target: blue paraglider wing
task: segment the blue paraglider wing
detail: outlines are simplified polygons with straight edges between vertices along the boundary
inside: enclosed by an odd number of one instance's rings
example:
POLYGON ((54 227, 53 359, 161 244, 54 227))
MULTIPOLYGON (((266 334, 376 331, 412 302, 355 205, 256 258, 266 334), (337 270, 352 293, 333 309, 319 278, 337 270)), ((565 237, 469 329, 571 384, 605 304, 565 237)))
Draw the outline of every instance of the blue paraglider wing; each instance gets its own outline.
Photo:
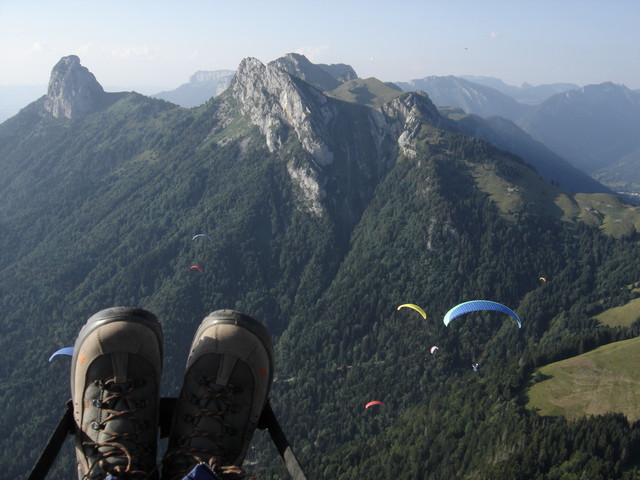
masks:
POLYGON ((497 302, 486 300, 475 300, 466 302, 457 305, 447 312, 443 320, 446 327, 454 319, 461 315, 474 311, 487 310, 497 311, 505 313, 513 317, 521 329, 521 321, 517 314, 504 305, 497 302))
POLYGON ((72 356, 74 348, 72 347, 65 347, 61 349, 60 349, 52 354, 50 358, 49 357, 49 362, 51 362, 54 357, 58 355, 67 355, 72 356))

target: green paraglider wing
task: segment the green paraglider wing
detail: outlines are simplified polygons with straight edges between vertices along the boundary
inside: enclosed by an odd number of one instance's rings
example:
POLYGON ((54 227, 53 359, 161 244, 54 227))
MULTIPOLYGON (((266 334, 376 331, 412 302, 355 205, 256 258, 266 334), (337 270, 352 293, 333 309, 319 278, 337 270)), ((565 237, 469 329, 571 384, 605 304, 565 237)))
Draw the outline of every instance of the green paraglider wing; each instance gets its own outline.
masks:
POLYGON ((473 300, 456 305, 445 314, 443 321, 446 327, 453 320, 459 316, 473 311, 488 310, 497 311, 505 313, 513 317, 521 329, 522 324, 521 321, 517 314, 504 305, 497 302, 486 300, 473 300))

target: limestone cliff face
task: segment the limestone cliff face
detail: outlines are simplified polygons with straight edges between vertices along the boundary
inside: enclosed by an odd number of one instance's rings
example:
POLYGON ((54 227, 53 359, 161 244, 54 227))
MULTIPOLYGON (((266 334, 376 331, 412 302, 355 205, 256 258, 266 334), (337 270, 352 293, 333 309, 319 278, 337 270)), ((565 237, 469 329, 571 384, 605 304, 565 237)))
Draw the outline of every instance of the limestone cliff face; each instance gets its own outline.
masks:
POLYGON ((54 67, 52 71, 45 100, 45 110, 51 113, 56 118, 64 117, 70 119, 81 117, 97 110, 102 106, 107 95, 92 73, 80 64, 80 59, 73 54, 62 58, 54 67))
POLYGON ((232 94, 241 106, 241 112, 250 116, 252 122, 258 126, 266 138, 268 148, 272 151, 276 151, 282 146, 289 128, 293 128, 304 149, 309 152, 319 165, 330 165, 333 161, 333 155, 323 134, 328 124, 338 113, 322 93, 302 82, 295 81, 293 77, 274 65, 266 66, 256 59, 249 58, 242 61, 231 85, 232 94))
POLYGON ((336 108, 330 104, 329 99, 318 90, 298 80, 274 65, 266 66, 254 58, 249 58, 242 61, 230 86, 232 95, 239 105, 241 113, 249 116, 251 120, 265 136, 267 146, 273 153, 281 148, 291 129, 296 135, 301 145, 311 156, 318 168, 314 169, 309 165, 296 165, 293 158, 288 165, 288 170, 293 181, 301 188, 308 207, 315 214, 322 214, 323 179, 321 173, 322 168, 332 164, 334 160, 334 154, 328 144, 327 126, 337 114, 336 108))
MULTIPOLYGON (((401 96, 376 109, 363 106, 355 109, 342 102, 328 96, 287 69, 278 61, 265 65, 252 57, 242 61, 230 86, 231 95, 238 104, 241 114, 248 116, 264 135, 268 149, 273 152, 280 150, 290 135, 294 135, 311 158, 310 162, 292 158, 286 160, 291 181, 298 186, 308 210, 314 214, 321 215, 332 198, 331 193, 346 190, 353 192, 352 199, 361 206, 366 204, 374 186, 392 165, 399 149, 407 155, 416 155, 412 140, 421 123, 427 122, 439 127, 444 120, 426 94, 410 93, 401 96)), ((356 219, 360 206, 345 205, 338 208, 347 215, 356 219)))
POLYGON ((398 145, 405 155, 412 157, 416 155, 413 140, 417 131, 422 123, 426 122, 438 127, 442 127, 445 121, 427 95, 420 91, 407 94, 397 98, 378 108, 385 116, 388 123, 388 127, 397 140, 398 145))
MULTIPOLYGON (((246 58, 241 64, 231 85, 232 95, 239 104, 243 114, 248 115, 265 136, 268 148, 272 151, 277 151, 285 141, 290 129, 295 132, 304 149, 309 152, 319 167, 331 165, 334 160, 335 141, 336 135, 331 129, 341 113, 334 100, 302 80, 287 67, 288 63, 281 59, 265 65, 253 58, 246 58)), ((413 133, 423 121, 440 128, 445 121, 427 95, 421 92, 411 92, 396 98, 376 109, 369 109, 370 137, 362 140, 374 142, 376 151, 381 152, 382 143, 392 137, 398 148, 409 149, 413 133)), ((300 59, 291 54, 283 59, 300 59)))

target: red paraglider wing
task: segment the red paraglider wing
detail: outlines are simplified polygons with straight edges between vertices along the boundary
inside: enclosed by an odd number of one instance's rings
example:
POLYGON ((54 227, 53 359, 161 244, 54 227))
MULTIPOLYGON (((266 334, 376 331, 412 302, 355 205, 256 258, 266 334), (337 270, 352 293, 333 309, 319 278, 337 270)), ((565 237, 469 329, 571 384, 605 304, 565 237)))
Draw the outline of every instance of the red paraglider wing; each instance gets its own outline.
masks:
POLYGON ((386 406, 385 405, 385 403, 381 401, 371 401, 365 405, 365 409, 366 409, 374 405, 386 406))

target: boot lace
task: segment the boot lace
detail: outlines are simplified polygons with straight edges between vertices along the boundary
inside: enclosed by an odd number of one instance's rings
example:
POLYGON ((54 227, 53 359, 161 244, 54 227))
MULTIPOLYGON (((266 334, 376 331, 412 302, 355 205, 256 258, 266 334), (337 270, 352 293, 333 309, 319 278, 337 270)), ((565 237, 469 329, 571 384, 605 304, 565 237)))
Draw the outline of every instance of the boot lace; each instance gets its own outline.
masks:
POLYGON ((216 464, 214 457, 207 462, 207 466, 214 474, 217 479, 222 480, 255 480, 255 477, 246 474, 246 473, 242 468, 235 466, 223 466, 216 464))
POLYGON ((97 442, 91 440, 83 441, 82 446, 92 452, 91 457, 93 461, 87 473, 83 476, 83 480, 99 477, 105 473, 110 474, 120 479, 133 480, 142 480, 151 478, 157 469, 157 465, 153 465, 150 471, 140 467, 140 459, 154 454, 154 449, 149 445, 140 441, 140 434, 152 426, 148 421, 140 421, 137 414, 141 410, 151 404, 147 399, 136 398, 133 394, 136 389, 146 384, 147 378, 140 378, 127 381, 123 383, 116 383, 115 378, 104 380, 96 380, 95 384, 100 388, 100 397, 92 400, 92 406, 101 410, 106 414, 106 418, 91 423, 90 428, 101 431, 101 441, 97 442), (109 423, 119 420, 127 421, 134 428, 128 428, 126 432, 121 432, 109 430, 109 423), (109 460, 121 460, 116 464, 109 460))
POLYGON ((234 386, 230 384, 226 386, 216 384, 212 378, 199 373, 197 382, 199 386, 198 395, 191 393, 188 398, 189 402, 197 406, 198 413, 191 415, 186 413, 179 421, 189 423, 191 432, 178 438, 174 447, 167 452, 163 462, 165 470, 171 470, 170 479, 180 479, 195 465, 202 464, 206 465, 215 473, 218 478, 231 480, 248 478, 244 470, 236 466, 222 466, 224 457, 230 453, 225 448, 225 438, 238 433, 234 427, 225 419, 225 414, 236 411, 239 407, 233 403, 233 395, 240 392, 242 387, 234 386), (199 426, 203 417, 215 420, 220 426, 219 432, 199 426), (207 439, 214 448, 204 448, 201 441, 193 441, 197 439, 207 439))

